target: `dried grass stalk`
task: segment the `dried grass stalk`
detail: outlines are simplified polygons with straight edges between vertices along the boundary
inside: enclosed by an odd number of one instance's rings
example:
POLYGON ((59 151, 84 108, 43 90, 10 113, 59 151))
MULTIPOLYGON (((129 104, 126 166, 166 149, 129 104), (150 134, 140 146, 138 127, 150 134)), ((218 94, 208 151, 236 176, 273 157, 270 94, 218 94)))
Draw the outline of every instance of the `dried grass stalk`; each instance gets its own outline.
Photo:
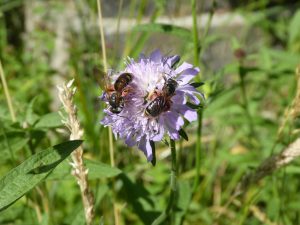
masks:
MULTIPOLYGON (((71 154, 72 160, 71 164, 72 168, 72 175, 75 177, 80 188, 85 214, 86 221, 88 225, 91 224, 94 214, 94 205, 93 207, 94 199, 92 193, 89 188, 88 183, 88 169, 84 168, 83 157, 83 150, 81 146, 71 154)), ((63 86, 58 86, 59 94, 59 98, 62 103, 67 114, 67 118, 63 117, 63 122, 65 126, 69 129, 70 133, 70 140, 81 139, 83 132, 81 128, 80 129, 80 124, 77 118, 77 111, 76 107, 73 103, 73 97, 76 91, 76 88, 72 86, 74 80, 72 80, 66 84, 61 85, 63 86)))
POLYGON ((260 165, 254 172, 247 175, 244 178, 238 186, 236 190, 235 194, 238 195, 246 191, 250 186, 259 182, 264 177, 269 175, 274 172, 274 171, 287 165, 295 159, 299 157, 300 155, 300 138, 296 139, 296 140, 280 153, 276 155, 272 156, 268 158, 260 164, 260 165))

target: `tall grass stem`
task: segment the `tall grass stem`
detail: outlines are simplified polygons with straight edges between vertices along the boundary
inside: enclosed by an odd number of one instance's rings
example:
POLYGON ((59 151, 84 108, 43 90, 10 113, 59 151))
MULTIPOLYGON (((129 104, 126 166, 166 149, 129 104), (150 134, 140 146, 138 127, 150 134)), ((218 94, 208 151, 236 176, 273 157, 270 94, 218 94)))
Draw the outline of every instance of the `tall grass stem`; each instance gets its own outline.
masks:
POLYGON ((99 23, 99 28, 101 39, 101 46, 103 62, 104 71, 107 72, 108 69, 107 64, 106 50, 105 39, 103 27, 103 21, 101 8, 101 4, 100 0, 97 0, 97 7, 99 23))
MULTIPOLYGON (((105 73, 107 73, 108 69, 107 63, 106 50, 105 39, 103 25, 103 21, 101 8, 101 4, 100 0, 97 0, 97 7, 99 23, 99 27, 101 39, 101 45, 103 61, 103 65, 105 73)), ((109 147, 110 159, 110 163, 112 167, 115 165, 114 156, 114 146, 113 141, 112 132, 111 128, 108 129, 109 139, 109 147)), ((115 202, 113 202, 114 215, 114 219, 115 225, 119 225, 119 214, 117 206, 115 202)), ((113 180, 113 190, 115 185, 113 180)))
POLYGON ((0 61, 0 71, 1 83, 2 81, 4 91, 8 106, 11 118, 14 123, 16 120, 16 118, 12 102, 11 98, 7 84, 1 60, 0 61))

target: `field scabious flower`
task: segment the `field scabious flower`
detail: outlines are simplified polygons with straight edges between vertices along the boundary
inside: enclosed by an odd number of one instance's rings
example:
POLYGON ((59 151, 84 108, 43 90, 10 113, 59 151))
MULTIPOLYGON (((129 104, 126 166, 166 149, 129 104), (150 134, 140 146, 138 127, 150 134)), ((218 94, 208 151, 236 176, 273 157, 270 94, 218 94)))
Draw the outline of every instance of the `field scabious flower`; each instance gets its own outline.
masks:
MULTIPOLYGON (((143 55, 136 61, 133 59, 129 58, 125 69, 119 73, 111 76, 114 82, 121 73, 131 73, 133 77, 131 82, 127 85, 130 91, 124 95, 124 107, 120 113, 115 114, 106 109, 105 111, 106 115, 101 123, 106 126, 110 126, 115 136, 124 139, 126 144, 130 147, 136 145, 146 156, 148 161, 153 160, 153 155, 151 143, 160 141, 167 135, 174 140, 181 138, 179 132, 185 122, 184 118, 190 122, 197 120, 197 112, 186 104, 189 101, 197 106, 200 102, 199 98, 203 96, 189 82, 199 73, 199 69, 185 62, 176 68, 176 64, 180 61, 180 56, 163 56, 160 51, 156 50, 147 57, 143 55), (149 104, 156 96, 154 95, 160 95, 165 84, 168 79, 176 81, 177 85, 174 94, 165 100, 170 104, 166 109, 161 112, 158 116, 153 117, 146 113, 146 109, 149 104)), ((109 93, 104 93, 101 98, 108 103, 109 93)))

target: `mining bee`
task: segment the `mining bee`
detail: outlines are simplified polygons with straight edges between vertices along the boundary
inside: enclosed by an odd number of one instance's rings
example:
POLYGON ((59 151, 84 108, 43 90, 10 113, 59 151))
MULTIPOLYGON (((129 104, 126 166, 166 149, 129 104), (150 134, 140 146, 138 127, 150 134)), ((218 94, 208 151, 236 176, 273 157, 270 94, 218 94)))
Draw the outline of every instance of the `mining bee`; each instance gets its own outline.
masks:
POLYGON ((119 114, 123 109, 125 104, 124 96, 126 95, 129 90, 128 84, 132 81, 133 77, 134 76, 130 73, 125 72, 125 73, 120 74, 120 75, 116 80, 113 85, 110 84, 109 79, 107 74, 104 75, 104 79, 101 83, 102 89, 106 92, 108 100, 109 106, 109 111, 115 114, 119 114))
POLYGON ((161 114, 161 113, 169 110, 171 106, 172 100, 171 102, 171 97, 174 96, 178 84, 175 80, 171 78, 167 79, 164 76, 165 82, 162 88, 162 91, 160 92, 157 90, 153 91, 155 92, 150 96, 150 100, 152 100, 148 105, 145 110, 146 115, 148 115, 152 117, 156 117, 161 114))

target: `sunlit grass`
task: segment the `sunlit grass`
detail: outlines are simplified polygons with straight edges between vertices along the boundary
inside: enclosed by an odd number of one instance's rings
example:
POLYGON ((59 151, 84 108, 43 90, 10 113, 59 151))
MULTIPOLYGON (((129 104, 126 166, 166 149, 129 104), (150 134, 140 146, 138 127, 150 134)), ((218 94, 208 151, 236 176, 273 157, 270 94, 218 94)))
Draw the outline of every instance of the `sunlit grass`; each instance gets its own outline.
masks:
MULTIPOLYGON (((20 1, 0 1, 0 52, 1 66, 0 124, 1 177, 29 158, 34 157, 49 147, 70 139, 57 112, 61 110, 56 85, 74 78, 77 89, 74 99, 84 134, 83 139, 84 161, 88 169, 89 184, 95 198, 95 216, 92 224, 151 224, 158 217, 167 224, 279 224, 295 225, 300 223, 299 166, 298 152, 299 124, 298 100, 299 74, 295 74, 295 70, 300 62, 299 3, 265 1, 236 3, 225 1, 221 4, 217 1, 115 1, 67 1, 63 3, 31 1, 20 1), (198 121, 189 125, 186 130, 189 140, 177 141, 177 155, 164 143, 156 143, 156 167, 148 163, 137 147, 129 148, 120 140, 115 139, 112 132, 100 125, 105 106, 100 100, 101 90, 94 76, 96 69, 106 72, 110 69, 119 70, 124 68, 124 59, 128 56, 136 59, 140 53, 148 53, 160 47, 167 54, 177 54, 182 56, 182 60, 198 66, 202 72, 197 79, 206 83, 198 89, 205 93, 205 100, 198 112, 198 121), (65 47, 58 50, 67 58, 61 71, 53 66, 53 53, 59 44, 65 47), (176 184, 170 182, 170 171, 177 169, 176 184), (238 49, 244 52, 242 59, 235 54, 238 49), (125 21, 131 22, 130 28, 124 30, 125 21), (226 21, 219 20, 228 14, 226 21)), ((10 193, 16 198, 22 197, 6 209, 0 212, 0 224, 85 224, 84 213, 79 189, 75 179, 70 175, 71 168, 66 161, 61 164, 38 185, 29 182, 25 182, 31 190, 23 197, 10 193)), ((56 166, 47 164, 52 160, 36 161, 25 175, 39 181, 40 172, 56 166)), ((1 190, 11 182, 1 179, 0 186, 0 203, 8 197, 1 190)))

